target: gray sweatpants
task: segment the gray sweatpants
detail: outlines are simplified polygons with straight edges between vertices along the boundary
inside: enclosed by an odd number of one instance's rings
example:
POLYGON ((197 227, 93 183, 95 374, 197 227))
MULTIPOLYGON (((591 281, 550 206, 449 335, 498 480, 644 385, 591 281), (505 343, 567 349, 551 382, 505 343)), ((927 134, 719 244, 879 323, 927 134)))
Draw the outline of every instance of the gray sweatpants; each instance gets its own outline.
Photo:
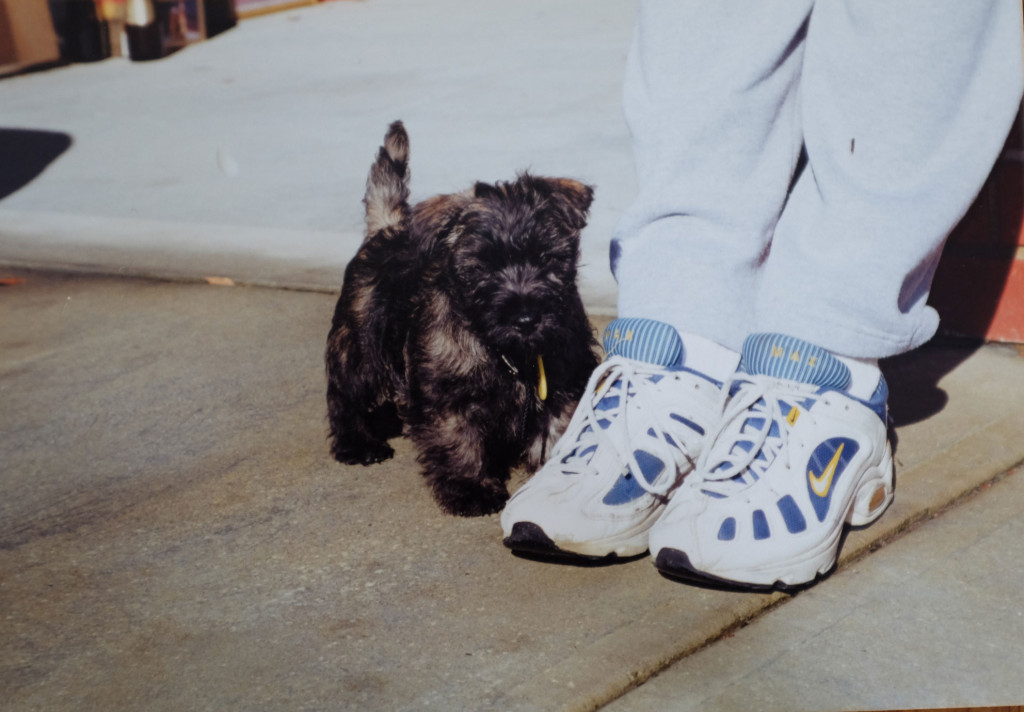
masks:
POLYGON ((849 357, 884 357, 914 348, 934 335, 939 317, 925 302, 943 242, 977 195, 1002 146, 1020 101, 1023 82, 1021 0, 641 0, 624 88, 626 115, 633 137, 640 192, 622 220, 611 244, 612 267, 619 285, 619 315, 655 318, 738 351, 746 334, 771 331, 794 335, 849 357), (797 176, 801 150, 806 150, 807 164, 797 176))

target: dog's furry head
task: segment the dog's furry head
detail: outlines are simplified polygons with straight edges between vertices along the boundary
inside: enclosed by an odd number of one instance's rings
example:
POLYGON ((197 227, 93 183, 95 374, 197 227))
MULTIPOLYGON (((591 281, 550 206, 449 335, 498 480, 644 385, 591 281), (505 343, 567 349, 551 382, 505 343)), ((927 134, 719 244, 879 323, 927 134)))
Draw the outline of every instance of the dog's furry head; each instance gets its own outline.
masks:
POLYGON ((576 282, 580 237, 593 196, 592 189, 574 180, 537 177, 522 173, 515 182, 491 184, 479 183, 464 193, 437 197, 418 206, 413 213, 413 234, 419 234, 435 258, 442 256, 441 279, 448 282, 446 291, 487 345, 520 358, 536 354, 560 341, 561 315, 570 307, 565 300, 577 300, 576 282))

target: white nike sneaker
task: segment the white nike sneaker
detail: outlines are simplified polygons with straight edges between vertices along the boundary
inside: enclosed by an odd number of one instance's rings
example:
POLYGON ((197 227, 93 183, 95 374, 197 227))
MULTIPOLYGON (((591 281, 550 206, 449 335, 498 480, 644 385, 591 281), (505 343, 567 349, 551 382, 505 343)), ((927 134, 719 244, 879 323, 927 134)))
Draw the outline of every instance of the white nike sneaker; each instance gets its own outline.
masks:
POLYGON ((826 350, 788 336, 761 334, 748 337, 720 427, 704 451, 696 470, 678 491, 650 534, 650 548, 657 568, 671 578, 757 590, 786 589, 809 583, 835 566, 844 523, 859 526, 875 522, 893 499, 893 462, 887 436, 887 387, 883 378, 870 401, 859 401, 844 392, 850 377, 848 368, 826 350))
POLYGON ((553 450, 550 460, 510 498, 501 516, 505 545, 516 551, 543 555, 594 558, 634 556, 648 550, 648 532, 700 454, 707 434, 717 423, 724 404, 720 384, 699 373, 685 368, 683 342, 671 325, 644 319, 617 319, 610 324, 603 335, 607 359, 594 373, 566 431, 553 450))

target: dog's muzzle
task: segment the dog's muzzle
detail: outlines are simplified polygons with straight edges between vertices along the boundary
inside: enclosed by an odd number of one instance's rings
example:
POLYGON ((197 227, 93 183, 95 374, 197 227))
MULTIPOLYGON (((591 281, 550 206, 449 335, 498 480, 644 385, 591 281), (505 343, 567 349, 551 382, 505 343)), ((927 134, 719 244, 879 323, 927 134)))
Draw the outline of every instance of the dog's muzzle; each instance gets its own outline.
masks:
POLYGON ((512 326, 523 335, 528 335, 534 332, 540 322, 540 314, 533 310, 524 309, 512 318, 512 326))

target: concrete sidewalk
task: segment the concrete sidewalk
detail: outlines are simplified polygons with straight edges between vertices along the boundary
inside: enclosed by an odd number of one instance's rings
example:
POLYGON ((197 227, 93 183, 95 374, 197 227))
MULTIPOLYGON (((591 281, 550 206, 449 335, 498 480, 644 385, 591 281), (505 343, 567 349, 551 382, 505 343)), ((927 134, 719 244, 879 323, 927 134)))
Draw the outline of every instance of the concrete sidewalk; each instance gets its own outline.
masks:
POLYGON ((517 558, 502 547, 497 516, 468 520, 444 516, 430 500, 407 442, 396 441, 396 459, 370 468, 339 466, 331 460, 326 447, 321 353, 335 298, 320 293, 7 271, 25 282, 0 288, 0 463, 0 611, 0 698, 8 710, 205 709, 286 710, 594 710, 621 696, 614 709, 671 709, 709 698, 700 708, 818 709, 1002 702, 1024 698, 1014 646, 1023 634, 1019 520, 1024 507, 1016 474, 977 499, 963 519, 956 509, 892 546, 870 554, 877 545, 1024 460, 1024 362, 1013 348, 933 345, 887 364, 899 440, 897 498, 876 526, 849 535, 840 572, 797 597, 749 595, 688 587, 660 577, 646 558, 607 567, 558 566, 517 558), (819 670, 794 698, 779 686, 805 666, 804 656, 836 655, 837 671, 819 670), (854 621, 867 619, 859 638, 841 637, 854 621), (630 692, 640 682, 668 670, 649 685, 630 692))
POLYGON ((480 3, 475 0, 373 0, 368 2, 338 1, 242 21, 237 28, 153 63, 133 63, 120 58, 0 80, 0 164, 20 169, 0 182, 0 261, 160 276, 222 275, 247 283, 336 290, 341 269, 358 247, 363 231, 362 202, 366 175, 389 123, 403 118, 410 133, 413 198, 463 190, 476 181, 509 180, 520 170, 577 178, 596 186, 597 194, 583 242, 582 292, 591 309, 608 312, 615 305, 615 286, 607 266, 608 237, 635 189, 630 147, 619 96, 632 22, 633 4, 616 0, 520 0, 514 3, 480 3))

